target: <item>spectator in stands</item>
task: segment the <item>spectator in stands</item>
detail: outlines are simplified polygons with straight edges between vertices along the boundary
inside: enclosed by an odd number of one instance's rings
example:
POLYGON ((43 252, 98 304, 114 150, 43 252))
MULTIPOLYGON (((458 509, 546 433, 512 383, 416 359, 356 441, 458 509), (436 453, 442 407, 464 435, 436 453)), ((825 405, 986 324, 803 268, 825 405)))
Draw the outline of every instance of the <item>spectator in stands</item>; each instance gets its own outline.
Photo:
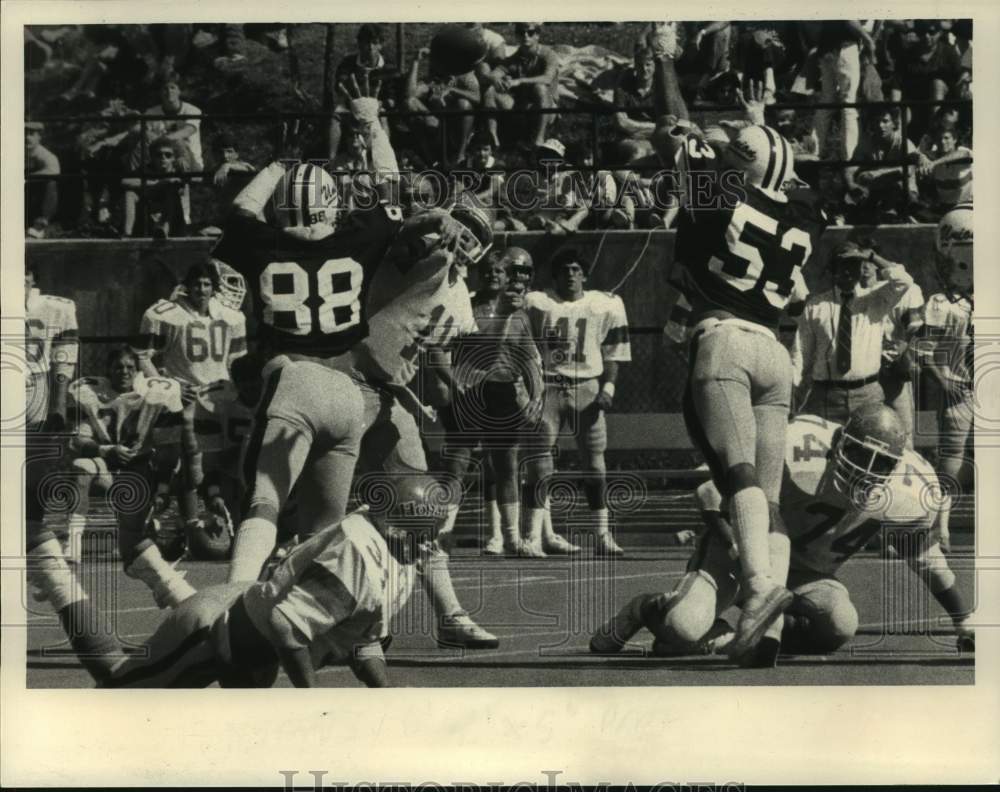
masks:
POLYGON ((797 161, 817 159, 819 147, 818 139, 812 125, 801 120, 796 110, 791 108, 776 111, 773 115, 773 119, 770 123, 791 145, 797 161))
MULTIPOLYGON (((489 76, 487 89, 483 97, 484 107, 506 110, 515 109, 543 110, 555 108, 558 89, 559 58, 553 49, 540 43, 541 24, 520 22, 515 25, 515 32, 520 45, 515 53, 501 62, 489 76)), ((538 113, 534 118, 534 125, 530 132, 530 145, 539 146, 544 143, 551 116, 544 113, 538 113)), ((486 122, 495 144, 499 149, 498 124, 497 117, 492 117, 486 122)))
POLYGON ((812 414, 843 424, 852 412, 864 404, 884 402, 885 396, 878 380, 882 362, 884 323, 914 281, 902 266, 888 261, 873 251, 849 241, 837 247, 830 258, 834 288, 810 296, 800 317, 792 351, 793 380, 798 389, 800 412, 812 414), (862 265, 865 260, 873 262, 886 282, 869 289, 860 286, 862 265))
POLYGON ((27 177, 56 176, 61 172, 59 158, 41 143, 44 126, 41 122, 26 122, 25 127, 25 221, 28 237, 43 238, 58 209, 59 194, 57 180, 51 178, 31 180, 27 177))
POLYGON ((202 171, 204 166, 200 133, 201 109, 183 100, 179 77, 175 72, 167 76, 162 85, 159 105, 153 106, 146 110, 145 115, 152 116, 166 116, 166 120, 156 120, 147 122, 149 134, 158 137, 164 136, 181 144, 182 150, 186 152, 186 163, 189 169, 195 171, 202 171), (181 116, 195 116, 192 118, 185 118, 181 116))
POLYGON ((927 169, 934 193, 934 204, 932 210, 935 215, 934 219, 959 203, 971 201, 973 197, 973 154, 971 148, 958 144, 956 129, 946 127, 938 129, 936 148, 940 155, 929 162, 927 169))
MULTIPOLYGON (((359 27, 356 38, 357 51, 344 57, 336 67, 334 77, 334 89, 337 93, 334 102, 334 113, 331 117, 328 134, 328 156, 332 161, 339 152, 343 128, 341 117, 348 116, 348 107, 343 95, 342 84, 351 84, 354 79, 362 90, 367 84, 372 91, 379 87, 389 72, 386 60, 382 51, 384 43, 384 31, 381 25, 366 22, 359 27)), ((383 125, 388 133, 387 121, 383 118, 383 125)))
POLYGON ((146 89, 145 82, 150 70, 137 45, 131 40, 127 26, 97 25, 88 25, 83 27, 84 34, 94 48, 94 53, 83 65, 79 75, 72 87, 60 95, 60 101, 71 104, 79 99, 89 100, 101 96, 123 99, 129 106, 140 100, 140 92, 146 89))
POLYGON ((735 67, 742 79, 762 83, 764 87, 763 98, 765 105, 774 104, 777 90, 775 72, 785 60, 785 47, 780 35, 780 23, 745 21, 736 24, 738 30, 735 67))
POLYGON ((922 156, 921 163, 921 175, 928 175, 930 168, 930 163, 942 153, 939 148, 940 132, 945 129, 958 130, 959 126, 959 111, 957 107, 941 107, 934 113, 930 130, 920 137, 917 148, 922 156))
POLYGON ((913 143, 901 135, 898 115, 894 111, 886 110, 873 117, 871 125, 859 145, 854 158, 869 165, 853 166, 844 170, 848 193, 848 203, 855 207, 849 218, 861 223, 905 221, 919 197, 916 179, 920 157, 913 143), (912 164, 905 168, 899 164, 889 164, 878 168, 879 163, 899 163, 904 160, 912 164))
POLYGON ((842 170, 834 167, 822 167, 819 172, 817 183, 817 189, 824 202, 824 209, 830 220, 831 225, 842 226, 847 224, 844 202, 846 192, 846 188, 842 170))
MULTIPOLYGON (((858 20, 824 21, 821 31, 817 51, 819 59, 821 79, 820 102, 825 103, 853 103, 857 100, 861 76, 861 48, 873 56, 875 49, 874 41, 858 20)), ((839 111, 832 109, 821 109, 816 111, 815 122, 821 157, 851 160, 858 144, 858 110, 852 106, 839 111), (835 115, 840 112, 841 145, 837 151, 831 152, 830 129, 835 115)))
MULTIPOLYGON (((630 109, 617 111, 614 116, 614 125, 619 137, 615 150, 614 163, 619 164, 628 164, 653 154, 650 138, 655 128, 655 123, 651 113, 645 110, 630 109)), ((634 47, 632 67, 623 71, 614 92, 613 104, 620 108, 648 108, 652 106, 653 66, 652 54, 643 40, 639 39, 634 47)))
POLYGON ((710 84, 731 70, 732 66, 730 55, 734 29, 730 21, 715 21, 707 23, 690 23, 687 27, 687 46, 677 61, 677 69, 685 89, 685 94, 692 98, 708 96, 710 84))
POLYGON ((216 223, 201 230, 201 234, 210 236, 221 235, 221 226, 232 205, 235 198, 254 176, 256 169, 252 164, 242 159, 236 137, 228 133, 220 133, 213 142, 213 151, 216 161, 221 163, 213 175, 213 182, 216 192, 216 204, 217 208, 216 223))
POLYGON ((468 191, 474 194, 480 204, 490 207, 496 207, 502 194, 505 177, 505 165, 494 156, 493 142, 491 136, 483 130, 474 134, 470 139, 465 158, 458 163, 453 175, 456 181, 456 191, 468 191))
POLYGON ((116 120, 124 116, 138 115, 137 111, 130 109, 122 98, 111 98, 99 114, 108 120, 88 127, 77 140, 85 173, 82 213, 84 224, 95 222, 113 235, 118 232, 109 226, 111 218, 111 206, 119 200, 121 193, 121 172, 127 168, 131 148, 134 143, 133 126, 132 121, 116 120))
MULTIPOLYGON (((916 40, 909 43, 901 50, 896 67, 896 77, 889 96, 893 102, 903 99, 922 100, 944 100, 957 85, 962 71, 962 57, 943 33, 941 23, 936 20, 915 20, 914 25, 916 40)), ((918 136, 927 129, 934 107, 913 108, 909 116, 908 133, 918 136)))
POLYGON ((566 224, 569 230, 626 229, 633 225, 634 213, 630 213, 619 205, 617 185, 610 170, 594 170, 593 150, 589 142, 576 142, 568 148, 569 162, 580 169, 568 169, 562 175, 559 191, 561 202, 575 212, 566 224), (576 221, 576 213, 582 213, 580 219, 576 221))
POLYGON ((126 236, 145 235, 157 237, 182 236, 190 225, 190 207, 185 182, 176 175, 183 172, 184 147, 181 142, 168 137, 161 137, 150 146, 152 177, 146 179, 144 186, 140 177, 128 177, 121 182, 125 188, 125 212, 123 229, 126 236))
POLYGON ((486 28, 480 23, 465 23, 465 27, 479 35, 486 45, 486 54, 482 62, 476 65, 475 73, 480 85, 481 93, 485 92, 489 76, 494 69, 498 67, 507 56, 507 46, 503 35, 496 31, 486 28))
MULTIPOLYGON (((430 54, 430 49, 425 47, 419 50, 411 65, 406 86, 405 101, 406 109, 415 112, 424 112, 438 110, 475 110, 481 105, 481 97, 479 83, 473 71, 457 76, 449 76, 430 73, 426 83, 419 80, 420 65, 430 54)), ((458 122, 458 145, 454 159, 458 161, 464 159, 475 119, 472 114, 460 116, 456 119, 445 116, 426 115, 409 119, 411 127, 423 127, 425 148, 428 153, 428 159, 435 160, 442 156, 441 125, 449 127, 458 122), (429 152, 436 151, 436 156, 429 152)))

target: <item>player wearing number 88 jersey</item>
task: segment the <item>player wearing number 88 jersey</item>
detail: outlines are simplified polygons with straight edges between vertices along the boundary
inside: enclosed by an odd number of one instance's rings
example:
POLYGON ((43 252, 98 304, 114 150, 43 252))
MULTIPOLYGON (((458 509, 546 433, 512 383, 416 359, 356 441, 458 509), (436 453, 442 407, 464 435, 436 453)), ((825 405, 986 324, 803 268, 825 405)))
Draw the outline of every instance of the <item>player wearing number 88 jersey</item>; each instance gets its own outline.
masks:
POLYGON ((685 421, 692 440, 706 458, 717 487, 727 498, 741 555, 745 587, 750 593, 732 649, 734 655, 748 654, 793 599, 783 584, 787 576, 788 542, 777 522, 783 448, 791 395, 791 367, 788 353, 775 334, 779 317, 797 286, 804 291, 801 271, 827 221, 816 196, 798 189, 791 146, 776 131, 764 125, 763 101, 744 101, 748 122, 740 130, 716 128, 705 135, 690 123, 664 31, 654 27, 648 38, 654 54, 654 100, 658 122, 652 140, 662 161, 680 172, 685 187, 678 224, 674 256, 691 310, 692 333, 689 374, 684 400, 685 421))
MULTIPOLYGON (((788 584, 796 596, 784 619, 781 643, 788 653, 830 653, 851 639, 858 626, 858 616, 846 587, 835 577, 842 565, 881 532, 889 551, 902 558, 951 617, 962 650, 974 648, 974 631, 965 625, 969 614, 938 541, 947 529, 950 503, 930 465, 916 452, 905 449, 905 433, 897 415, 889 407, 875 405, 859 409, 844 427, 814 416, 799 416, 789 424, 780 510, 793 544, 788 584)), ((639 596, 593 637, 593 651, 615 651, 644 625, 656 636, 655 651, 669 655, 709 651, 708 640, 718 646, 731 632, 728 624, 716 618, 740 597, 738 560, 722 497, 710 480, 697 489, 696 500, 707 526, 689 563, 687 574, 671 593, 639 596)))

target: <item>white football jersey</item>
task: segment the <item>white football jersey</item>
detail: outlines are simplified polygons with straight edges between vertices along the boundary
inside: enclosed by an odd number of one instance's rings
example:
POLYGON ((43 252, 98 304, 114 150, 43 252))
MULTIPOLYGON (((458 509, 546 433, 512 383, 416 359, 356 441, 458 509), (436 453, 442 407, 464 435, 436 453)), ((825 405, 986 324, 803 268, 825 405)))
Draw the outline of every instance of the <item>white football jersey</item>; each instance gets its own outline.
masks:
POLYGON ((558 297, 553 290, 529 292, 526 296, 524 309, 529 317, 534 336, 542 357, 545 375, 560 375, 572 378, 593 378, 603 374, 604 361, 629 362, 631 358, 626 312, 621 298, 609 293, 593 290, 585 291, 581 300, 565 301, 558 297))
POLYGON ((229 378, 229 367, 232 361, 247 353, 245 315, 224 305, 214 298, 209 302, 209 316, 199 315, 184 296, 174 300, 159 300, 144 313, 140 327, 141 345, 135 351, 146 359, 158 353, 162 356, 160 368, 163 374, 195 385, 202 385, 229 378))
POLYGON ((315 663, 320 666, 324 659, 342 659, 355 647, 368 644, 387 636, 391 619, 404 607, 411 595, 416 574, 415 565, 401 565, 390 554, 384 539, 363 513, 348 515, 329 535, 318 534, 294 550, 277 568, 269 581, 252 587, 244 596, 250 618, 265 635, 269 634, 268 621, 271 610, 276 608, 303 636, 303 646, 309 646, 315 663), (310 542, 322 542, 322 548, 316 555, 310 542))
MULTIPOLYGON (((914 451, 908 449, 883 490, 874 496, 865 509, 845 504, 845 498, 831 489, 828 455, 838 425, 815 416, 801 415, 791 421, 787 431, 785 468, 780 498, 780 511, 791 541, 791 569, 832 575, 884 527, 886 531, 907 534, 900 541, 935 540, 934 528, 940 516, 950 505, 930 464, 914 451)), ((697 489, 697 497, 703 510, 720 510, 723 501, 711 480, 697 489)))
POLYGON ((886 531, 904 531, 916 534, 931 531, 946 500, 933 468, 916 452, 908 449, 882 491, 875 493, 865 509, 845 504, 843 496, 830 490, 828 455, 838 425, 814 416, 798 416, 789 425, 786 437, 786 464, 779 505, 792 543, 792 568, 812 570, 831 575, 885 526, 886 531))
POLYGON ((51 369, 68 377, 72 376, 78 360, 78 329, 75 303, 67 298, 43 294, 36 287, 27 294, 26 305, 25 347, 24 353, 27 370, 25 378, 26 388, 26 422, 29 427, 44 421, 49 409, 49 391, 46 380, 51 369))
POLYGON ((431 347, 446 347, 458 336, 476 332, 477 328, 468 287, 460 276, 451 281, 450 268, 440 253, 434 253, 403 274, 389 262, 379 267, 368 294, 369 318, 369 335, 358 344, 355 350, 356 366, 367 376, 379 381, 400 385, 409 383, 416 374, 421 350, 431 347))
POLYGON ((938 293, 929 298, 924 307, 924 323, 931 341, 930 345, 926 342, 921 342, 920 347, 925 354, 935 354, 939 363, 949 370, 949 376, 959 385, 970 385, 972 378, 971 354, 973 333, 972 317, 973 307, 967 298, 961 297, 953 302, 946 294, 938 293))
POLYGON ((179 414, 183 408, 180 396, 180 388, 176 381, 165 378, 146 378, 139 374, 136 378, 136 389, 121 393, 115 391, 108 379, 101 377, 82 377, 69 385, 70 414, 79 417, 77 431, 82 436, 91 437, 102 445, 140 446, 150 439, 156 444, 161 439, 149 433, 157 427, 168 434, 172 431, 172 422, 166 416, 179 414))

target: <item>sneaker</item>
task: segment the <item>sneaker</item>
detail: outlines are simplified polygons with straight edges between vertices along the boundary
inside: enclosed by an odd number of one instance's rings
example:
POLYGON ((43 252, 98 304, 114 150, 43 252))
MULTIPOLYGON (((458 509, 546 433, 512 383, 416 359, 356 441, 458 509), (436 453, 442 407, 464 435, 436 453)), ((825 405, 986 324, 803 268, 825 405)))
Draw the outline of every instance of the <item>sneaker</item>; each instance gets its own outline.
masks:
POLYGON ((504 548, 505 555, 509 557, 532 558, 544 558, 546 555, 539 545, 534 544, 522 539, 519 539, 512 543, 505 543, 504 548))
POLYGON ((601 654, 618 653, 643 627, 643 622, 641 612, 642 606, 647 599, 647 595, 637 595, 613 617, 594 632, 590 640, 589 648, 592 653, 601 654))
POLYGON ((474 650, 496 649, 499 645, 499 639, 475 623, 465 611, 459 611, 443 618, 436 631, 436 642, 440 648, 461 648, 474 650))
POLYGON ((581 552, 581 548, 556 533, 551 536, 547 537, 542 540, 542 547, 545 553, 552 555, 568 555, 581 552))
POLYGON ((504 553, 504 544, 501 536, 493 536, 486 544, 484 548, 484 554, 491 556, 502 556, 504 553))
POLYGON ((595 557, 602 557, 615 556, 620 557, 625 555, 625 551, 616 542, 610 533, 597 535, 594 547, 594 553, 595 557))
POLYGON ((765 593, 752 593, 744 604, 737 628, 735 637, 727 650, 727 654, 732 658, 736 659, 748 654, 758 643, 770 625, 792 604, 795 595, 782 585, 775 585, 765 593))

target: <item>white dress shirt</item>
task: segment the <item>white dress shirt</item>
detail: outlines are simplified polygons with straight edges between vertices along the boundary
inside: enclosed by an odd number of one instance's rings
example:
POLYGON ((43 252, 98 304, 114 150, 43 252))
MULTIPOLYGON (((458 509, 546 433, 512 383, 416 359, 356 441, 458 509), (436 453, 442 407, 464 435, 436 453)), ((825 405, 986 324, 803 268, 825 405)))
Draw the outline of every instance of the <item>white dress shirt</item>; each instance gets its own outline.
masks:
POLYGON ((883 268, 888 280, 870 288, 856 287, 853 296, 848 304, 851 311, 851 367, 845 372, 838 372, 836 364, 836 340, 842 302, 842 297, 838 290, 832 289, 810 297, 800 318, 792 352, 793 380, 796 386, 805 381, 853 381, 865 379, 880 372, 885 320, 913 283, 913 279, 900 264, 883 268))

